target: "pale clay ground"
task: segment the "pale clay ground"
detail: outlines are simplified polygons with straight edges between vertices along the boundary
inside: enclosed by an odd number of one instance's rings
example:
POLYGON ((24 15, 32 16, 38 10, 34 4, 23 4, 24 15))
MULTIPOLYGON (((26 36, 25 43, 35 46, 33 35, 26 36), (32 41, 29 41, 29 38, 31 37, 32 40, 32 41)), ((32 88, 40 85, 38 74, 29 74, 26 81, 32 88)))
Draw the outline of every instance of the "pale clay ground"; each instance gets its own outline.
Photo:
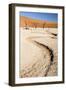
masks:
POLYGON ((57 49, 58 51, 57 44, 57 36, 54 35, 55 34, 57 35, 57 29, 52 29, 54 28, 48 29, 46 29, 42 30, 44 29, 37 30, 39 29, 33 30, 35 29, 31 30, 33 29, 27 30, 25 30, 21 28, 20 31, 20 76, 21 78, 26 77, 37 77, 52 76, 56 76, 57 74, 57 72, 58 68, 57 70, 58 64, 57 66, 58 62, 58 58, 57 53, 58 55, 57 51, 58 53, 57 49), (49 49, 53 51, 52 54, 53 52, 53 62, 51 62, 51 57, 49 49), (48 48, 45 47, 47 46, 48 48))

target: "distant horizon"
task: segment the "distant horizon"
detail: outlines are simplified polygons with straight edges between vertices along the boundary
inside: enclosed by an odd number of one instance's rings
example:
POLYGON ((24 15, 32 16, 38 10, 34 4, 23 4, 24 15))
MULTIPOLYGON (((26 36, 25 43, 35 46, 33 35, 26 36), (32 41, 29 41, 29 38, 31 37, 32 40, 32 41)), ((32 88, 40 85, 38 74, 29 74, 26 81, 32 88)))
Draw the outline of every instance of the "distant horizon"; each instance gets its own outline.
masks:
POLYGON ((46 13, 34 12, 25 12, 21 11, 19 14, 20 16, 24 16, 32 19, 39 20, 43 20, 53 22, 57 23, 58 21, 58 14, 54 13, 46 13))

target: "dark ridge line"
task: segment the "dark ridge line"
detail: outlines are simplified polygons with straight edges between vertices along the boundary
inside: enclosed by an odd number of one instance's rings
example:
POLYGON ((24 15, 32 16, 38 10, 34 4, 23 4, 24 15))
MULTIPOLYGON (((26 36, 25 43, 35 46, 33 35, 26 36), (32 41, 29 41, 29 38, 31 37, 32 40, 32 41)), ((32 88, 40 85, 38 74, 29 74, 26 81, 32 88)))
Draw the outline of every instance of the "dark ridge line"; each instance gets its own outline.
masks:
POLYGON ((57 34, 51 33, 52 35, 57 36, 57 34))
POLYGON ((51 49, 47 46, 36 41, 33 41, 36 43, 44 47, 47 47, 45 48, 49 50, 51 59, 50 60, 50 65, 49 65, 45 75, 46 77, 49 70, 51 65, 52 65, 54 56, 53 54, 53 50, 51 49))
POLYGON ((56 36, 58 35, 51 32, 47 31, 49 33, 52 35, 56 36))
POLYGON ((50 53, 51 58, 51 62, 53 62, 54 55, 53 54, 53 50, 51 49, 47 46, 43 44, 36 41, 33 41, 36 43, 44 47, 46 47, 46 49, 48 49, 50 53))

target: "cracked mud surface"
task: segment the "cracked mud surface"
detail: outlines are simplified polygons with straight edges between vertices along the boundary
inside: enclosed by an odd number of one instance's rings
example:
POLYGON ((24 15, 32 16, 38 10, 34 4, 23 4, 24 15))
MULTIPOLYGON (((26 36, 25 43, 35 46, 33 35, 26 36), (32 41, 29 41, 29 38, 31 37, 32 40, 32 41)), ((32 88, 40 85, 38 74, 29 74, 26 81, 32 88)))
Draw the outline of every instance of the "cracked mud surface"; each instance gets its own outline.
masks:
POLYGON ((57 31, 56 33, 54 32, 48 32, 45 30, 46 31, 42 31, 38 33, 39 32, 32 32, 32 30, 29 34, 29 31, 20 31, 22 32, 20 36, 21 39, 19 40, 21 41, 20 46, 20 76, 21 78, 28 77, 41 77, 52 76, 56 76, 57 74, 57 57, 58 59, 57 54, 57 31))

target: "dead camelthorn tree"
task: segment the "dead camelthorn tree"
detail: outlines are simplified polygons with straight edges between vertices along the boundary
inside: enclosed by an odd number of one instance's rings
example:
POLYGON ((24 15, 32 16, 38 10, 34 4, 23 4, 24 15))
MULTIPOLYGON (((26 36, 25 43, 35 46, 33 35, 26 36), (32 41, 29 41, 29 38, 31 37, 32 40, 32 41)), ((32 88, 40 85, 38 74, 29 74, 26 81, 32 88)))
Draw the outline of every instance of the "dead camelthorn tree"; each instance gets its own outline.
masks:
POLYGON ((33 24, 36 30, 37 26, 37 23, 33 23, 33 24))
POLYGON ((28 29, 28 25, 26 21, 25 22, 25 29, 27 30, 28 29))
POLYGON ((43 23, 43 30, 45 27, 45 23, 43 23))

